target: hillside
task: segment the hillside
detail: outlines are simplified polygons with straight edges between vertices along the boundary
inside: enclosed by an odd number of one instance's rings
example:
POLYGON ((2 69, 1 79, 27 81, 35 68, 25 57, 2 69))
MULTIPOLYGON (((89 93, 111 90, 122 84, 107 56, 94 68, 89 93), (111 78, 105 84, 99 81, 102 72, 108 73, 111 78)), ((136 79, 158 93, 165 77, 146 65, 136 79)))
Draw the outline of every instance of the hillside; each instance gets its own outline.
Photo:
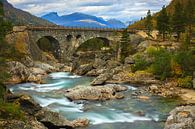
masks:
MULTIPOLYGON (((166 7, 166 9, 168 13, 169 14, 173 14, 174 10, 174 7, 177 2, 179 2, 183 5, 186 6, 188 1, 189 0, 172 0, 170 4, 166 7)), ((145 19, 138 21, 128 27, 130 29, 144 29, 145 28, 144 21, 145 23, 145 19)), ((158 15, 158 13, 157 13, 153 15, 153 21, 155 27, 156 25, 156 18, 158 15)), ((192 1, 194 6, 195 6, 195 0, 192 1)))
POLYGON ((32 15, 30 13, 23 11, 19 9, 14 8, 11 4, 6 1, 8 0, 3 0, 4 11, 5 15, 4 13, 6 19, 10 21, 15 25, 37 25, 35 26, 42 25, 50 25, 48 26, 54 25, 54 24, 42 19, 32 15))
POLYGON ((44 19, 54 23, 58 25, 66 26, 77 27, 87 27, 110 28, 124 28, 126 27, 125 24, 118 20, 114 19, 109 20, 107 21, 102 18, 86 14, 82 13, 78 13, 78 12, 67 15, 65 15, 59 16, 56 12, 52 12, 48 14, 47 14, 41 17, 44 19))

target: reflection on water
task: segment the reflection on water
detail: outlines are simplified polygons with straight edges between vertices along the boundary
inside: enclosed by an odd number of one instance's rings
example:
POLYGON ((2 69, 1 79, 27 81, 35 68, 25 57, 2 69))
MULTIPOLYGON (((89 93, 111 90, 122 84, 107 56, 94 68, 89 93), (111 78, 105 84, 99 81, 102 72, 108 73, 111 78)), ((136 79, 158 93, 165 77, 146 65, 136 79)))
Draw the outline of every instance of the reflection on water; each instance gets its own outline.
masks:
POLYGON ((73 75, 69 73, 61 72, 56 73, 51 73, 45 81, 49 84, 40 84, 28 83, 16 85, 10 88, 11 91, 15 93, 26 93, 32 96, 42 107, 46 107, 54 111, 58 112, 62 115, 66 117, 67 119, 72 120, 78 118, 88 118, 92 124, 88 128, 89 129, 146 129, 159 129, 163 128, 163 123, 157 122, 165 119, 168 112, 177 104, 177 100, 170 100, 164 99, 160 97, 155 96, 151 96, 146 93, 147 96, 150 96, 150 100, 146 101, 141 101, 133 97, 132 97, 131 93, 135 90, 137 90, 137 88, 128 85, 128 91, 124 92, 125 96, 125 99, 119 100, 113 100, 102 102, 95 101, 91 102, 84 101, 76 102, 70 102, 63 94, 55 93, 54 90, 67 89, 79 85, 89 85, 93 78, 88 77, 84 77, 73 75))

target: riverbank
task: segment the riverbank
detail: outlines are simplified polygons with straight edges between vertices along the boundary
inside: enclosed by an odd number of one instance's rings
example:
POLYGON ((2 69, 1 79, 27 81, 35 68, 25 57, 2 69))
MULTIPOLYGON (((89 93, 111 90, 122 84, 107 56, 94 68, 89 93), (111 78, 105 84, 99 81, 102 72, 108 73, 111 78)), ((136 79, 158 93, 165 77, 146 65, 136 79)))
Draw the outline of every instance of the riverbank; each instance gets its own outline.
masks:
MULTIPOLYGON (((173 79, 161 81, 154 76, 150 71, 146 70, 141 70, 133 71, 132 67, 136 62, 135 56, 130 56, 126 58, 124 63, 122 63, 113 58, 111 54, 99 53, 95 57, 94 62, 90 62, 86 64, 84 64, 75 58, 73 62, 67 66, 59 63, 53 60, 48 62, 42 62, 34 61, 29 58, 22 62, 17 62, 13 61, 8 63, 9 67, 10 67, 9 72, 12 76, 8 83, 14 84, 31 82, 35 83, 34 85, 28 84, 29 87, 25 86, 23 88, 37 91, 41 89, 41 93, 49 90, 53 91, 56 87, 52 89, 51 85, 46 83, 44 78, 48 78, 48 73, 68 71, 80 76, 93 76, 94 78, 89 85, 79 86, 75 87, 71 87, 65 90, 60 90, 62 86, 58 87, 60 89, 53 92, 56 94, 62 94, 66 96, 70 101, 81 103, 86 100, 93 100, 100 101, 120 99, 124 100, 127 96, 131 98, 133 96, 134 98, 145 102, 150 101, 151 97, 146 94, 147 93, 160 96, 167 98, 181 98, 184 100, 183 104, 186 105, 194 103, 195 98, 194 95, 194 91, 192 90, 181 89, 178 85, 176 81, 173 79), (119 85, 125 85, 123 84, 132 85, 139 87, 137 91, 130 94, 132 96, 125 95, 120 91, 125 91, 128 89, 126 87, 122 87, 119 85), (115 85, 111 87, 105 84, 112 84, 115 85), (41 87, 44 82, 45 84, 43 90, 41 87), (119 86, 116 86, 117 83, 119 86)), ((139 52, 144 53, 148 47, 150 41, 144 41, 137 46, 139 52)), ((75 121, 81 123, 75 125, 84 126, 90 123, 85 118, 84 121, 75 121)), ((142 111, 138 111, 138 116, 147 115, 142 111)), ((125 121, 131 121, 132 118, 126 117, 123 113, 125 121)), ((49 126, 61 126, 55 123, 51 125, 51 122, 49 126)), ((144 58, 150 61, 150 58, 145 55, 144 58)), ((46 118, 52 121, 53 118, 46 118)), ((56 79, 61 78, 59 75, 56 79)), ((70 127, 75 127, 74 124, 70 127)), ((75 77, 73 74, 71 78, 75 77)), ((42 99, 46 101, 44 97, 42 99)), ((130 108, 131 106, 124 108, 130 108)), ((131 101, 127 99, 126 101, 131 101)), ((32 116, 35 118, 37 116, 32 116)), ((64 75, 61 76, 64 78, 64 75)), ((104 117, 99 118, 103 119, 104 117)), ((61 125, 66 126, 64 124, 61 125)), ((150 119, 154 120, 153 118, 150 119)), ((48 123, 48 121, 45 122, 48 123)))

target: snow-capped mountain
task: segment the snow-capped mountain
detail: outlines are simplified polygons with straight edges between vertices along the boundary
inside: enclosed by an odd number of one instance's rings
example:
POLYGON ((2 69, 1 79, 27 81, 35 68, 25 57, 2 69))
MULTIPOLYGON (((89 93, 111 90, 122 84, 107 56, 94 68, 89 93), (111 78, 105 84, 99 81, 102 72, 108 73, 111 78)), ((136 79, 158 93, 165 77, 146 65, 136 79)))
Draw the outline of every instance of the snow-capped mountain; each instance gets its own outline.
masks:
POLYGON ((56 12, 52 12, 52 13, 47 14, 41 17, 44 19, 54 23, 58 25, 66 26, 77 27, 87 27, 104 28, 124 28, 126 27, 125 24, 118 20, 114 19, 109 20, 107 21, 102 18, 94 16, 81 13, 74 13, 67 15, 59 16, 56 12))

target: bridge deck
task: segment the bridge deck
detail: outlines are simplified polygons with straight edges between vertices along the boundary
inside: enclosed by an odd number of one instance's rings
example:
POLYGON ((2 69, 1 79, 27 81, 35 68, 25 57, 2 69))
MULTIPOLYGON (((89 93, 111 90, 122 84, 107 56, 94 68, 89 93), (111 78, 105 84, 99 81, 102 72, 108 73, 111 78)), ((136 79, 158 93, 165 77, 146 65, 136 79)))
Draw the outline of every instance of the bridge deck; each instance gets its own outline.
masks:
POLYGON ((75 27, 55 27, 49 26, 51 27, 27 27, 28 30, 70 30, 85 31, 99 31, 112 32, 114 31, 121 32, 125 29, 119 29, 105 28, 89 28, 75 27))

